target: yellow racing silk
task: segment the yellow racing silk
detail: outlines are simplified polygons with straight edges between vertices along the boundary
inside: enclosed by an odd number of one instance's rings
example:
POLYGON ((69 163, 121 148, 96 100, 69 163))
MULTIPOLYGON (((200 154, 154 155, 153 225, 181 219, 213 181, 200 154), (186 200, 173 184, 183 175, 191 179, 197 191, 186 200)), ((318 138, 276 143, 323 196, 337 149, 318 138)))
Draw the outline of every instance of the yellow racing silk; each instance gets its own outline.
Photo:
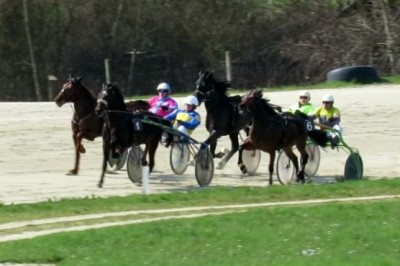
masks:
POLYGON ((177 114, 176 119, 177 120, 184 121, 182 122, 187 122, 191 120, 191 118, 189 114, 185 112, 181 112, 177 114))
POLYGON ((319 123, 320 123, 327 126, 332 127, 335 125, 339 124, 340 120, 340 111, 338 108, 334 107, 328 110, 325 109, 321 106, 316 109, 313 115, 317 118, 319 119, 319 123))

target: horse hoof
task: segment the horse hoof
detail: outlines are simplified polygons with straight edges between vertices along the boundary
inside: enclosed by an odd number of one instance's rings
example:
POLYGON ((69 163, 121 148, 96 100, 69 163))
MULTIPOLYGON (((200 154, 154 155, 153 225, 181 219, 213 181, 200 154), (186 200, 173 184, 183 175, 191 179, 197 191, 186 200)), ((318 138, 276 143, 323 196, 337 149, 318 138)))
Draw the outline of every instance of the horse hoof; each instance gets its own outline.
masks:
POLYGON ((217 152, 214 156, 214 158, 223 158, 225 154, 226 153, 220 152, 218 154, 217 152))
POLYGON ((102 188, 103 185, 100 183, 98 183, 97 186, 98 188, 102 188))
POLYGON ((117 171, 113 169, 107 169, 106 172, 108 174, 117 174, 117 171))
POLYGON ((82 144, 78 149, 78 152, 83 154, 86 153, 86 150, 82 144))
POLYGON ((74 169, 71 170, 66 173, 66 175, 72 176, 73 175, 77 175, 78 171, 74 169))
POLYGON ((219 162, 216 168, 217 169, 223 169, 225 165, 223 162, 219 162))
POLYGON ((245 165, 241 165, 240 168, 240 169, 243 174, 247 174, 247 169, 245 165))

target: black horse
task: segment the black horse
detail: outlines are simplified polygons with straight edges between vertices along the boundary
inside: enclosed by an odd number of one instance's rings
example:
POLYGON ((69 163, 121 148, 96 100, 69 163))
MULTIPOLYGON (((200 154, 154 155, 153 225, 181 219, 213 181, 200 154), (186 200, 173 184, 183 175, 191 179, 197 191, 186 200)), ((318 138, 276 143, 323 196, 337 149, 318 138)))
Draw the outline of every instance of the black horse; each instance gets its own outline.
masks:
POLYGON ((118 157, 126 149, 130 147, 145 144, 145 150, 141 162, 143 166, 147 164, 146 158, 148 152, 149 156, 149 166, 150 172, 153 170, 155 153, 164 130, 160 127, 142 122, 145 118, 165 126, 171 127, 171 123, 148 111, 137 110, 134 112, 128 108, 120 91, 115 85, 109 84, 103 86, 102 90, 99 94, 96 109, 96 113, 104 118, 109 134, 110 142, 103 142, 103 159, 102 172, 98 186, 102 187, 107 164, 108 157, 111 151, 112 157, 118 157))
POLYGON ((274 167, 275 151, 282 149, 291 160, 295 168, 297 175, 297 182, 305 183, 304 171, 308 158, 305 148, 308 136, 313 141, 319 145, 326 146, 326 133, 314 130, 308 131, 306 126, 307 120, 300 116, 288 113, 281 114, 275 111, 274 105, 271 105, 267 99, 263 99, 263 95, 261 90, 250 92, 244 96, 240 104, 240 109, 246 113, 250 111, 252 115, 252 124, 250 128, 249 136, 239 148, 239 153, 238 164, 243 173, 246 173, 246 167, 243 163, 242 158, 242 153, 244 149, 249 150, 259 149, 270 154, 269 170, 269 184, 272 185, 272 176, 274 167), (298 159, 291 148, 295 145, 301 155, 301 166, 299 170, 298 159))
POLYGON ((249 113, 239 114, 238 107, 242 97, 240 95, 234 96, 229 96, 226 90, 230 87, 230 83, 216 80, 212 72, 205 71, 207 72, 200 71, 198 80, 195 82, 196 88, 194 95, 198 98, 199 103, 204 102, 207 114, 206 117, 206 129, 210 134, 204 143, 210 145, 210 150, 214 158, 222 158, 217 167, 217 168, 222 169, 228 161, 239 148, 239 131, 246 128, 251 121, 251 114, 249 113), (226 156, 221 152, 217 154, 215 152, 217 144, 217 141, 220 137, 228 134, 231 141, 231 150, 226 156))

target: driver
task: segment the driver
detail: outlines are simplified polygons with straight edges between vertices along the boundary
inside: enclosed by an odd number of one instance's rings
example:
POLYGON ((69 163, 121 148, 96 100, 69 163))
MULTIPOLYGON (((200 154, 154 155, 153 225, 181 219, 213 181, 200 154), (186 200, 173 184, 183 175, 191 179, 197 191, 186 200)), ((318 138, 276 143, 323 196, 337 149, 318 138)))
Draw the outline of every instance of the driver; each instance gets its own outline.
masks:
POLYGON ((198 127, 201 122, 201 118, 198 112, 195 111, 199 103, 197 98, 191 95, 185 98, 184 104, 184 108, 175 110, 163 118, 170 121, 175 121, 174 126, 178 131, 187 135, 191 135, 194 129, 198 127))
POLYGON ((294 104, 290 107, 288 111, 292 113, 296 113, 297 110, 307 115, 311 115, 314 112, 315 108, 310 102, 311 98, 310 96, 310 92, 306 90, 307 91, 301 91, 298 96, 299 96, 298 102, 294 104))
POLYGON ((169 84, 164 82, 160 83, 157 87, 158 94, 152 97, 147 101, 150 105, 150 109, 149 109, 151 112, 156 114, 161 117, 164 117, 172 112, 178 108, 178 105, 176 101, 170 96, 171 92, 171 88, 169 84))
POLYGON ((329 130, 327 133, 328 137, 330 140, 333 148, 337 147, 339 140, 336 132, 342 134, 343 130, 342 126, 339 124, 341 119, 340 118, 340 110, 334 106, 334 98, 331 94, 327 94, 322 97, 322 106, 318 107, 309 117, 312 119, 318 118, 318 121, 317 125, 319 125, 321 129, 325 129, 329 130))

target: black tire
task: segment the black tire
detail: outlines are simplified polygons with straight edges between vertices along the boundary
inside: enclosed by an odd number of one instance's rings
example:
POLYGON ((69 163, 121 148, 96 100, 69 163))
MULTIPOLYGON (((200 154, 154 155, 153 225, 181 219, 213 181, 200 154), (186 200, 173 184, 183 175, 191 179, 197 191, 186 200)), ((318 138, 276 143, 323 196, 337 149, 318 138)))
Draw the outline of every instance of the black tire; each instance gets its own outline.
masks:
POLYGON ((112 168, 116 165, 116 164, 118 160, 118 159, 113 157, 112 155, 112 151, 110 149, 108 159, 108 163, 111 169, 112 168))
POLYGON ((374 67, 366 65, 360 65, 358 66, 351 66, 334 69, 327 73, 327 81, 336 81, 353 82, 366 84, 383 81, 379 77, 377 71, 374 67))
POLYGON ((247 172, 250 175, 254 175, 256 172, 259 166, 261 158, 261 151, 259 150, 243 150, 242 156, 243 164, 246 166, 247 172))
POLYGON ((198 183, 200 187, 207 187, 211 182, 213 177, 214 169, 214 165, 213 158, 209 150, 207 149, 200 149, 196 156, 195 167, 195 175, 197 182, 198 183))
POLYGON ((306 143, 306 151, 309 156, 308 159, 307 163, 305 167, 305 175, 308 177, 313 177, 317 173, 320 163, 321 153, 320 155, 320 150, 319 146, 312 143, 308 143, 307 145, 306 143))
POLYGON ((128 156, 127 163, 127 170, 128 176, 131 181, 136 184, 141 184, 142 180, 142 168, 141 159, 144 153, 140 146, 135 146, 130 149, 128 156))
POLYGON ((287 185, 294 182, 295 173, 295 169, 293 164, 287 156, 285 152, 282 150, 280 150, 277 159, 276 168, 278 181, 283 185, 287 185))
POLYGON ((171 147, 170 154, 170 165, 173 172, 177 175, 182 175, 186 170, 187 169, 190 158, 189 144, 181 143, 173 143, 171 147))
POLYGON ((118 159, 116 163, 116 170, 121 170, 125 164, 127 159, 128 153, 128 149, 125 149, 121 156, 118 159))
POLYGON ((362 179, 363 175, 363 162, 361 157, 359 153, 351 153, 348 157, 345 164, 344 179, 347 180, 355 180, 362 179))

